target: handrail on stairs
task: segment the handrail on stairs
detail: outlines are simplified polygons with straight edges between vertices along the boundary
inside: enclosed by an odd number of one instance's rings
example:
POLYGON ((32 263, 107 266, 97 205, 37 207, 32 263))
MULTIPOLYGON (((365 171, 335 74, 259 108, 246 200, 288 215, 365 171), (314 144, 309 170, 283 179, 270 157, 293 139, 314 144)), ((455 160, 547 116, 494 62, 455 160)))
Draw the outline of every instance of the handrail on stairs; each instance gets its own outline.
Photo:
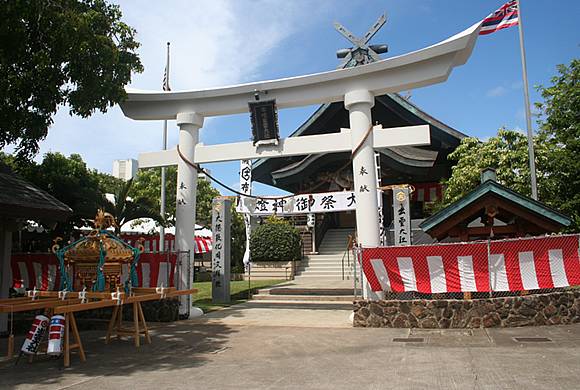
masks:
POLYGON ((350 266, 350 258, 349 254, 353 247, 356 241, 355 239, 356 235, 356 233, 355 232, 355 236, 351 235, 349 235, 349 241, 342 258, 342 280, 345 280, 344 275, 344 261, 345 255, 347 258, 349 268, 350 266))

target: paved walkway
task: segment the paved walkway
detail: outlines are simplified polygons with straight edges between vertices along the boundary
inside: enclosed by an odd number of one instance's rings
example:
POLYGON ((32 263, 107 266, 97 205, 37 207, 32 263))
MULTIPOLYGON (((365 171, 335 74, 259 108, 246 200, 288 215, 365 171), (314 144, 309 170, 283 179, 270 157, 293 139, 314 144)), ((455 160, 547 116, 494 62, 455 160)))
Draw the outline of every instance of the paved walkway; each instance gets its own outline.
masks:
MULTIPOLYGON (((195 318, 168 324, 150 324, 152 343, 136 348, 132 339, 127 338, 104 345, 105 331, 80 332, 88 361, 83 363, 73 352, 70 367, 59 370, 57 361, 41 355, 34 364, 22 359, 18 365, 4 357, 8 339, 0 339, 0 388, 5 389, 181 389, 464 389, 580 389, 580 325, 499 329, 452 330, 378 329, 349 327, 347 320, 350 310, 342 305, 324 304, 314 309, 306 309, 307 304, 297 303, 281 308, 272 303, 260 306, 254 301, 195 318)), ((22 344, 23 336, 16 339, 16 350, 22 344)))

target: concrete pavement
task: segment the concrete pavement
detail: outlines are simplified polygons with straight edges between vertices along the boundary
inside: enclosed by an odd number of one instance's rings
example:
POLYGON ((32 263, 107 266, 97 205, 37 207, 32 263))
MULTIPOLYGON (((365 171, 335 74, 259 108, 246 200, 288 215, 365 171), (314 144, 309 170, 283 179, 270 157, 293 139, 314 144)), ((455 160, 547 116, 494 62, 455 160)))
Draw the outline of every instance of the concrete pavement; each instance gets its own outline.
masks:
MULTIPOLYGON (((284 307, 278 301, 268 304, 250 302, 194 318, 169 324, 149 323, 153 343, 136 347, 128 336, 104 346, 105 331, 89 331, 80 333, 88 361, 82 363, 76 353, 71 353, 71 366, 59 371, 58 362, 42 355, 32 364, 23 359, 16 365, 5 357, 8 339, 0 339, 0 388, 6 389, 201 389, 440 389, 580 389, 580 325, 499 329, 449 330, 384 329, 352 328, 347 321, 350 311, 348 307, 323 303, 313 309, 312 304, 296 302, 284 307)), ((23 336, 16 339, 16 350, 22 345, 23 336)))

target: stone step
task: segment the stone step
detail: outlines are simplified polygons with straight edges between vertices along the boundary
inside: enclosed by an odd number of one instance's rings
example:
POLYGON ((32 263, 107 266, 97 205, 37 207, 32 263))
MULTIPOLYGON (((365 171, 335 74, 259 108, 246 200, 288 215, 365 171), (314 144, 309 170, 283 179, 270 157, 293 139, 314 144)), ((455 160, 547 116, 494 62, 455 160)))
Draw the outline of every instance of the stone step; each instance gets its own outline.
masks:
POLYGON ((259 299, 257 300, 252 300, 251 303, 252 307, 258 308, 263 305, 269 308, 276 308, 285 309, 289 308, 300 309, 325 310, 353 310, 353 301, 328 301, 298 300, 294 301, 286 300, 269 300, 259 299))
POLYGON ((350 279, 352 273, 351 269, 353 261, 352 256, 350 256, 350 266, 349 263, 349 256, 344 254, 347 248, 349 235, 354 235, 354 229, 338 229, 327 231, 323 241, 318 249, 319 254, 306 256, 300 263, 296 271, 296 278, 312 278, 319 279, 321 278, 342 279, 343 275, 343 263, 344 265, 344 277, 350 279))
POLYGON ((310 295, 327 296, 350 295, 354 295, 354 288, 325 288, 287 287, 279 287, 277 288, 270 288, 262 289, 258 290, 257 294, 262 295, 310 295))
MULTIPOLYGON (((342 267, 342 262, 341 260, 331 259, 313 259, 307 262, 301 262, 298 266, 298 267, 302 267, 320 265, 330 265, 342 267)), ((345 267, 347 267, 349 263, 345 262, 345 267)))
POLYGON ((332 296, 330 295, 323 296, 315 295, 258 295, 260 294, 251 296, 253 300, 274 302, 275 301, 291 301, 295 302, 302 301, 300 302, 309 301, 316 301, 320 302, 325 301, 339 301, 350 302, 354 301, 354 294, 349 296, 343 295, 332 296))

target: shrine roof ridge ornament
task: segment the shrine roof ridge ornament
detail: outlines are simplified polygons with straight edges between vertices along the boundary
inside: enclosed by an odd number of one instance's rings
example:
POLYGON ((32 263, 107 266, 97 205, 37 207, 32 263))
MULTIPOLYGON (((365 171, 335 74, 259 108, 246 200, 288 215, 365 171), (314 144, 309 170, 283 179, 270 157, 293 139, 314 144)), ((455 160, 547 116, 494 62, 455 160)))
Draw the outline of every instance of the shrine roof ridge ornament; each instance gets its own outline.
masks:
POLYGON ((247 113, 249 101, 253 99, 256 90, 268 91, 269 97, 276 100, 279 109, 321 104, 344 100, 344 95, 350 92, 362 90, 372 92, 375 96, 423 87, 446 81, 453 68, 465 64, 471 54, 481 28, 481 21, 469 28, 444 41, 420 50, 360 66, 295 77, 199 90, 179 91, 150 91, 127 88, 128 99, 120 105, 126 117, 138 120, 174 120, 179 113, 195 113, 204 117, 247 113))

